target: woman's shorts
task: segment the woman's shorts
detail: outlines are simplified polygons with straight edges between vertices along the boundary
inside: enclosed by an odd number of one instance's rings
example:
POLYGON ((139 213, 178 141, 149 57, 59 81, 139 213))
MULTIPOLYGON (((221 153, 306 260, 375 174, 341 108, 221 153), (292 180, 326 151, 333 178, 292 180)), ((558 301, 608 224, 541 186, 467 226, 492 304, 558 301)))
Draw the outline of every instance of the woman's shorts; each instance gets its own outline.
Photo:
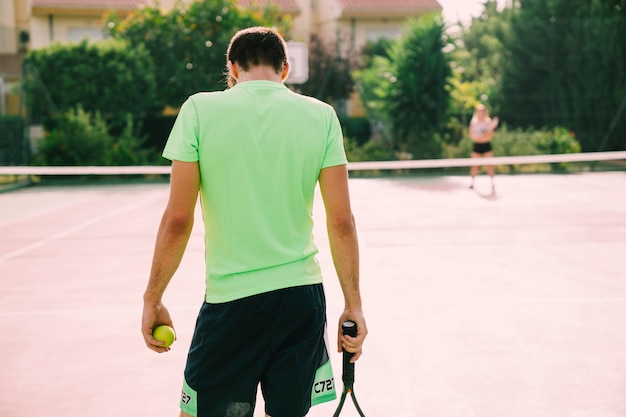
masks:
POLYGON ((265 402, 265 412, 273 417, 290 417, 306 415, 311 405, 335 399, 334 381, 326 341, 326 305, 322 284, 288 288, 261 294, 221 304, 204 303, 200 311, 188 356, 180 408, 189 415, 201 417, 252 417, 255 406, 259 383, 265 402))
POLYGON ((473 146, 473 151, 474 153, 483 154, 492 151, 492 149, 491 142, 486 142, 484 143, 474 143, 473 146))

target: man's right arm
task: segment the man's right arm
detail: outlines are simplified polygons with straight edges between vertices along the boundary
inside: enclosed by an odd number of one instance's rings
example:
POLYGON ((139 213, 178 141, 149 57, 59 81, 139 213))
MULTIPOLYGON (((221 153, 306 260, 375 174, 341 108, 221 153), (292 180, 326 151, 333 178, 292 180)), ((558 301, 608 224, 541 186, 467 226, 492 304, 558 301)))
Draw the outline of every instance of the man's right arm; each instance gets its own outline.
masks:
POLYGON ((146 344, 149 348, 158 352, 164 352, 170 349, 164 347, 152 337, 152 330, 159 324, 173 325, 168 311, 162 303, 162 297, 170 281, 181 262, 194 222, 194 211, 198 195, 200 181, 198 163, 173 161, 172 168, 169 200, 161 221, 156 241, 150 275, 144 295, 144 306, 142 318, 142 331, 146 344))
POLYGON ((352 361, 356 361, 362 353, 362 344, 367 333, 367 329, 362 309, 362 303, 359 284, 359 251, 356 227, 350 203, 348 184, 348 173, 346 164, 322 169, 319 178, 320 189, 325 207, 330 248, 334 264, 340 283, 344 297, 345 307, 339 321, 338 336, 338 348, 340 352, 342 347, 355 354, 352 361), (352 320, 357 324, 358 332, 357 337, 341 336, 341 324, 346 320, 352 320))

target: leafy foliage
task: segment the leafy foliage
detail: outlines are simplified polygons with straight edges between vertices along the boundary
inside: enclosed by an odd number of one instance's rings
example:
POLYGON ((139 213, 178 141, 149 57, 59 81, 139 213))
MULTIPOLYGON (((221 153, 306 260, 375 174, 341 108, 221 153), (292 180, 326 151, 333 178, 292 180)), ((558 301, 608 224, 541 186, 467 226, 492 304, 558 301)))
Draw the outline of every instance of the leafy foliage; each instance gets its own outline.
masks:
POLYGON ((470 25, 466 27, 461 26, 462 30, 454 41, 455 47, 451 55, 451 64, 454 76, 452 83, 452 103, 451 114, 461 119, 462 124, 467 124, 475 106, 481 102, 488 105, 494 112, 498 113, 499 109, 494 107, 498 102, 498 94, 500 90, 504 55, 502 40, 509 29, 509 21, 512 10, 508 8, 498 12, 496 0, 487 0, 480 16, 472 19, 470 25))
POLYGON ((567 126, 576 132, 584 151, 626 148, 626 119, 624 109, 626 100, 626 0, 519 0, 520 7, 513 12, 510 24, 510 33, 503 39, 507 55, 503 69, 500 105, 502 118, 517 126, 567 126))
POLYGON ((309 77, 308 81, 298 87, 299 91, 306 95, 311 96, 330 103, 347 99, 354 88, 354 82, 351 75, 351 66, 347 59, 343 58, 320 38, 316 35, 312 35, 309 44, 309 77))
POLYGON ((77 106, 81 106, 86 112, 97 112, 113 127, 120 127, 124 125, 128 113, 138 118, 153 112, 156 93, 156 87, 153 75, 153 60, 142 47, 130 47, 124 42, 108 40, 94 43, 83 42, 76 44, 56 44, 31 51, 26 58, 27 78, 27 88, 32 99, 33 115, 35 119, 54 116, 58 113, 63 113, 77 106))
POLYGON ((24 119, 20 116, 0 115, 0 165, 14 165, 25 164, 30 156, 29 147, 24 137, 24 127, 25 129, 24 119))
POLYGON ((231 38, 238 30, 251 26, 276 26, 287 39, 290 21, 279 21, 275 6, 270 5, 263 8, 242 9, 232 0, 198 0, 187 4, 179 0, 172 10, 164 11, 157 6, 149 6, 143 7, 132 13, 123 22, 113 14, 108 17, 107 29, 114 38, 124 39, 136 47, 146 47, 155 62, 155 76, 158 87, 158 104, 161 108, 167 105, 177 108, 190 95, 200 91, 224 90, 225 53, 231 38))
POLYGON ((360 144, 355 140, 348 138, 344 138, 344 146, 347 158, 350 162, 371 161, 384 161, 396 159, 393 150, 380 141, 369 141, 363 144, 360 144))
MULTIPOLYGON (((543 129, 539 130, 515 128, 511 129, 504 125, 496 131, 493 142, 494 154, 498 156, 516 156, 573 153, 578 153, 582 149, 574 133, 563 127, 557 127, 553 129, 543 129)), ((473 142, 466 134, 458 145, 444 145, 444 158, 466 158, 470 156, 473 142)), ((520 165, 520 166, 498 167, 502 170, 512 172, 527 170, 534 171, 537 167, 520 165)), ((560 172, 567 169, 568 164, 550 164, 550 170, 560 172)))
POLYGON ((441 140, 449 104, 449 79, 451 72, 448 58, 443 50, 447 42, 444 32, 443 20, 440 15, 429 15, 408 22, 405 34, 399 41, 391 43, 386 51, 387 57, 378 55, 371 57, 366 68, 358 72, 357 76, 364 92, 364 97, 370 110, 375 113, 382 122, 389 125, 395 149, 400 152, 407 152, 418 158, 436 158, 441 156, 441 140))
POLYGON ((395 41, 391 39, 384 37, 374 41, 368 41, 365 45, 362 51, 362 67, 366 68, 371 66, 371 60, 373 57, 380 56, 386 58, 390 58, 388 51, 391 47, 395 41))
POLYGON ((38 163, 42 165, 67 165, 71 166, 80 165, 98 165, 102 163, 103 156, 112 148, 112 141, 107 131, 106 124, 98 112, 93 116, 85 111, 79 106, 76 110, 72 109, 57 119, 56 126, 47 135, 39 145, 38 163))
POLYGON ((342 126, 344 136, 354 140, 358 145, 362 145, 369 141, 372 135, 371 126, 369 119, 362 117, 340 117, 339 119, 342 126))
POLYGON ((79 106, 57 117, 54 124, 39 145, 39 151, 35 162, 40 165, 65 166, 96 165, 135 165, 149 162, 148 152, 140 148, 141 141, 136 139, 131 114, 126 115, 126 123, 121 134, 116 137, 110 135, 109 128, 99 112, 89 113, 79 106))

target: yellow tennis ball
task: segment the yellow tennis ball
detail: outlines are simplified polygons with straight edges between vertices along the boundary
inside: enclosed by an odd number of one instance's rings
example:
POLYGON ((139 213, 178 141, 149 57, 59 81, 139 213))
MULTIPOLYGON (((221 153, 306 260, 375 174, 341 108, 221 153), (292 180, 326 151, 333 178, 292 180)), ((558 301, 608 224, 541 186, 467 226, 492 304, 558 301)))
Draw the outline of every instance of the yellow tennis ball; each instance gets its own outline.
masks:
POLYGON ((169 347, 174 342, 175 338, 175 332, 173 328, 167 325, 160 325, 153 330, 153 337, 157 340, 161 341, 165 343, 164 347, 169 347))

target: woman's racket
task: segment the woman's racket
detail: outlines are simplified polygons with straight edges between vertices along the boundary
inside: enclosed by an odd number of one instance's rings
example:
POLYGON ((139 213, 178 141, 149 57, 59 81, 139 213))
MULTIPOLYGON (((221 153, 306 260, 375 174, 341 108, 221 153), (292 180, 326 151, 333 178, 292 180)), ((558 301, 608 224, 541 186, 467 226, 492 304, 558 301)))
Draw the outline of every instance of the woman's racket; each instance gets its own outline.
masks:
MULTIPOLYGON (((355 364, 349 362, 354 353, 350 353, 343 350, 343 371, 342 378, 344 387, 340 399, 340 401, 333 417, 338 417, 344 405, 348 392, 351 397, 356 409, 361 417, 365 417, 361 410, 354 393, 354 380, 355 364)), ((342 333, 354 337, 357 335, 357 326, 355 322, 351 321, 347 321, 342 324, 342 333)))

